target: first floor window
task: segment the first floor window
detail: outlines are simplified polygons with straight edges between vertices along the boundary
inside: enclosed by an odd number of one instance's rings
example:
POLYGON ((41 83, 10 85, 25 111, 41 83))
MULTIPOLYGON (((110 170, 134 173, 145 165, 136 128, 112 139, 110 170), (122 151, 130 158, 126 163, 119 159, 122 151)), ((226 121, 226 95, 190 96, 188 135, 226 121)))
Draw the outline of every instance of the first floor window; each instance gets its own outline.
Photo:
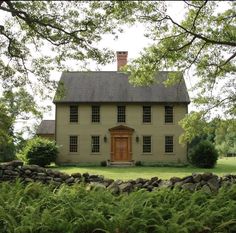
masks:
POLYGON ((70 122, 78 122, 78 106, 74 105, 70 106, 70 122))
POLYGON ((78 136, 70 136, 70 140, 69 149, 70 152, 77 152, 78 150, 78 136))
POLYGON ((143 136, 143 153, 151 153, 151 136, 143 136))
POLYGON ((91 149, 92 153, 99 153, 100 151, 100 137, 98 136, 92 136, 91 139, 91 149))
POLYGON ((173 153, 173 136, 165 136, 165 152, 168 153, 173 153))

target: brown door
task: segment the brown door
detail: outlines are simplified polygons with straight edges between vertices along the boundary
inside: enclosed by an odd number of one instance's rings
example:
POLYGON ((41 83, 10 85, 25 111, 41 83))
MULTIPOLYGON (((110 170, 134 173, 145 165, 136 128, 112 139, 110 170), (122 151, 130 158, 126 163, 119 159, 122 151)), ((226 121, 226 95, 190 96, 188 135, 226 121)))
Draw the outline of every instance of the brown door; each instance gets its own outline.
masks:
POLYGON ((115 138, 114 155, 114 160, 117 161, 129 161, 128 148, 128 137, 117 137, 115 138))

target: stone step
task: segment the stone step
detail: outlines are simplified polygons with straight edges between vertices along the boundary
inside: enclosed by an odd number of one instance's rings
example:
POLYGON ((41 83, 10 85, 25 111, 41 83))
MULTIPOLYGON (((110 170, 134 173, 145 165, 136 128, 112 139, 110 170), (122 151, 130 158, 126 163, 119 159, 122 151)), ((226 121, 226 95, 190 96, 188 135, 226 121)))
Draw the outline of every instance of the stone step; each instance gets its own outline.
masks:
POLYGON ((129 167, 134 166, 134 162, 132 161, 128 162, 124 162, 120 161, 121 162, 115 161, 117 162, 112 162, 108 161, 107 164, 107 166, 116 167, 129 167))

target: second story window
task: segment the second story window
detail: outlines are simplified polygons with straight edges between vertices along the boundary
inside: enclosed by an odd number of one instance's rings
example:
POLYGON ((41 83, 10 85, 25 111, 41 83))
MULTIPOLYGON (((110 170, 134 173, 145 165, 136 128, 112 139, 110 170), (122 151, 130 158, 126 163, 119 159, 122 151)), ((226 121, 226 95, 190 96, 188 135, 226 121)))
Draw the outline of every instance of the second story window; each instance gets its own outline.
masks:
POLYGON ((173 106, 165 106, 165 123, 173 123, 173 106))
POLYGON ((151 106, 143 106, 143 123, 151 123, 151 106))
POLYGON ((126 110, 125 106, 117 106, 117 122, 126 122, 126 110))
POLYGON ((91 152, 94 153, 99 153, 100 151, 100 137, 98 136, 92 136, 91 139, 91 152))
POLYGON ((151 153, 151 136, 143 136, 143 153, 151 153))
POLYGON ((70 122, 78 122, 78 106, 74 105, 70 106, 70 122))
POLYGON ((92 106, 92 122, 99 123, 100 121, 100 106, 92 106))

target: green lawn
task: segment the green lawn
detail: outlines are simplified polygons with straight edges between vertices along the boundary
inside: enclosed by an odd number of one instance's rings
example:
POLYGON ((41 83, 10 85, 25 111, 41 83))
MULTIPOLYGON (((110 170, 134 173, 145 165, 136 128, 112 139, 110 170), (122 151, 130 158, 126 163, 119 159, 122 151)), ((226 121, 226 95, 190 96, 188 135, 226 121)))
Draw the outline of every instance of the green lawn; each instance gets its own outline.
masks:
POLYGON ((127 168, 107 167, 75 167, 70 166, 56 167, 55 169, 65 172, 69 174, 77 172, 83 173, 87 172, 90 174, 97 174, 102 175, 107 178, 127 180, 130 179, 135 179, 140 177, 145 178, 150 178, 156 176, 163 179, 168 179, 173 176, 182 177, 189 175, 195 172, 201 173, 206 172, 211 172, 221 176, 225 174, 236 174, 236 157, 232 158, 227 158, 219 159, 217 165, 214 169, 203 169, 191 167, 179 167, 181 168, 173 167, 131 167, 127 168))

